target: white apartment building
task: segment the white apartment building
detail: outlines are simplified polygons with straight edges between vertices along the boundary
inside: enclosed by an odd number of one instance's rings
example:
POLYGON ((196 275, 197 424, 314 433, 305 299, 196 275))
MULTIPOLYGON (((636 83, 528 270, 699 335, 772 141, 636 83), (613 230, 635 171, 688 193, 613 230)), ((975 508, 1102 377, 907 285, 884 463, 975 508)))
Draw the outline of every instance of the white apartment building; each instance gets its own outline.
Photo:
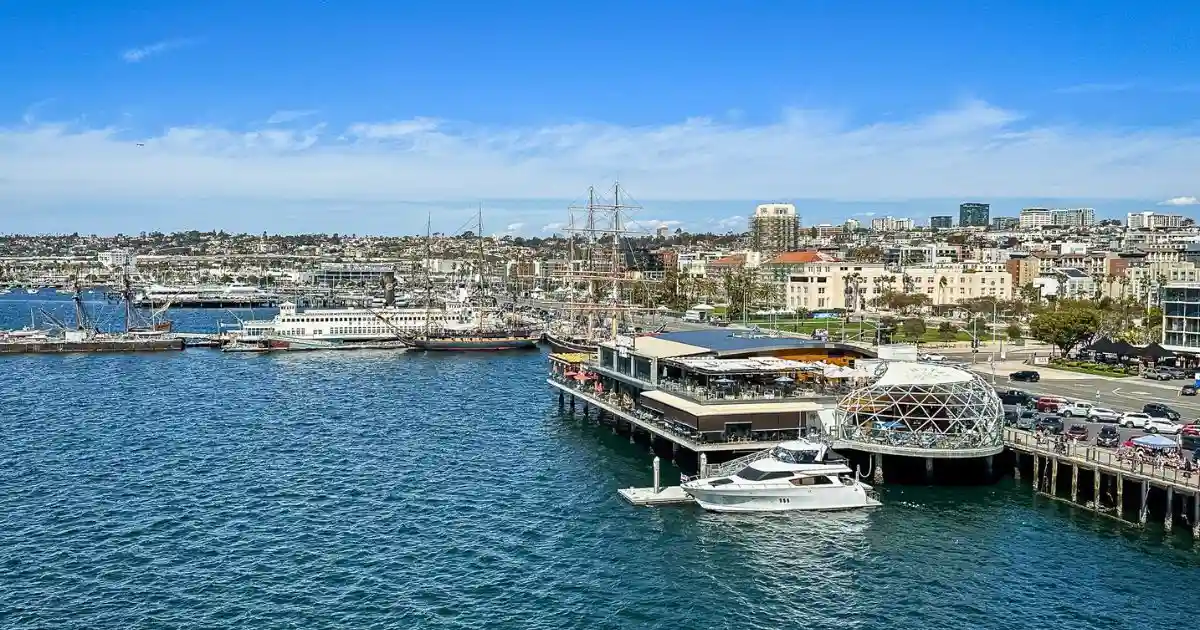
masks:
POLYGON ((908 218, 897 218, 889 216, 871 219, 871 230, 876 231, 887 232, 912 230, 913 226, 913 221, 908 218))
POLYGON ((1020 229, 1033 229, 1042 227, 1052 225, 1052 217, 1051 210, 1047 208, 1040 208, 1032 207, 1022 209, 1019 214, 1018 225, 1020 229))
POLYGON ((1069 209, 1051 209, 1051 225, 1059 227, 1085 227, 1094 225, 1095 221, 1095 210, 1092 208, 1073 208, 1069 209))
POLYGON ((1087 227, 1095 224, 1095 210, 1091 208, 1071 208, 1067 209, 1059 208, 1054 209, 1037 207, 1023 208, 1019 213, 1018 224, 1019 229, 1034 229, 1046 226, 1061 227, 1087 227))
POLYGON ((127 249, 116 249, 98 253, 97 257, 100 264, 109 269, 118 268, 129 268, 134 265, 136 257, 127 249))
POLYGON ((972 263, 928 265, 905 267, 903 273, 894 271, 884 264, 819 261, 792 266, 784 288, 785 306, 790 309, 804 308, 810 310, 833 309, 859 310, 867 307, 870 300, 888 291, 927 294, 934 305, 954 304, 967 299, 990 296, 999 299, 1010 299, 1012 295, 1011 276, 1003 264, 984 264, 972 263))
POLYGON ((1175 215, 1159 214, 1152 211, 1146 211, 1135 213, 1128 213, 1126 224, 1129 230, 1148 229, 1165 229, 1180 228, 1184 219, 1183 215, 1175 215))

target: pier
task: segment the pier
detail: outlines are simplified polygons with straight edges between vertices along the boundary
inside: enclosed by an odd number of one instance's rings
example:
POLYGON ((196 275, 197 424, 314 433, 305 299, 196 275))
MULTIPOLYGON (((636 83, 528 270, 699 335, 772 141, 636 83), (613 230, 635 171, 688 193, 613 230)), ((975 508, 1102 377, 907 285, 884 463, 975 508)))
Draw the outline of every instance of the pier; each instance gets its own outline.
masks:
POLYGON ((1200 538, 1200 474, 1145 462, 1134 463, 1118 460, 1113 449, 1067 441, 1065 448, 1058 448, 1050 441, 1023 430, 1005 428, 1005 445, 1013 457, 1013 475, 1019 481, 1024 473, 1031 474, 1031 486, 1037 493, 1144 528, 1151 519, 1161 522, 1165 532, 1171 532, 1177 524, 1191 527, 1193 537, 1200 538))

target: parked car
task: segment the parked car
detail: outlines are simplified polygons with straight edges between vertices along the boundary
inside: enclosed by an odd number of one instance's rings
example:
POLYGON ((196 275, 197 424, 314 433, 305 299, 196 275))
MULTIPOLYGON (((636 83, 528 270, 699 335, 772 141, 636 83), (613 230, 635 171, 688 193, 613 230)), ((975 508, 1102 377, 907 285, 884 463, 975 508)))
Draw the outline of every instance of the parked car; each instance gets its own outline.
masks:
POLYGON ((1193 385, 1185 385, 1181 387, 1180 394, 1182 396, 1197 396, 1197 388, 1193 385))
POLYGON ((1057 412, 1063 406, 1069 404, 1069 400, 1063 397, 1055 396, 1043 396, 1038 398, 1035 405, 1037 410, 1041 412, 1057 412))
POLYGON ((1161 380, 1159 381, 1171 380, 1172 376, 1169 372, 1155 368, 1148 368, 1142 372, 1142 378, 1153 380, 1161 380))
POLYGON ((1120 426, 1128 428, 1145 428, 1147 424, 1152 418, 1146 413, 1133 412, 1124 414, 1119 421, 1120 426))
POLYGON ((1120 434, 1117 427, 1110 425, 1106 425, 1100 429, 1095 439, 1095 445, 1103 447, 1117 447, 1120 443, 1120 434))
POLYGON ((1181 430, 1181 426, 1163 418, 1158 418, 1150 417, 1143 428, 1149 433, 1155 434, 1160 433, 1174 435, 1179 434, 1181 430))
POLYGON ((997 391, 998 395, 1003 405, 1015 405, 1023 407, 1032 407, 1035 398, 1028 392, 1013 389, 1004 391, 997 391))
POLYGON ((1071 425, 1064 434, 1066 438, 1076 441, 1086 441, 1088 434, 1088 430, 1086 425, 1077 423, 1071 425))
POLYGON ((1121 414, 1111 409, 1099 407, 1092 407, 1089 411, 1086 417, 1090 420, 1096 422, 1114 423, 1119 422, 1122 418, 1121 414))
POLYGON ((1018 420, 1020 416, 1021 412, 1019 407, 1008 405, 1004 405, 1003 409, 1004 417, 1004 426, 1016 426, 1018 420))
POLYGON ((1063 422, 1061 418, 1056 415, 1050 414, 1043 414, 1037 418, 1035 425, 1035 430, 1040 429, 1048 432, 1052 434, 1061 434, 1063 431, 1063 422))
POLYGON ((1035 412, 1031 410, 1026 410, 1021 412, 1016 421, 1016 429, 1032 430, 1035 428, 1039 415, 1035 412))
POLYGON ((1031 370, 1023 370, 1021 371, 1014 372, 1009 375, 1009 381, 1032 382, 1040 382, 1040 376, 1039 372, 1031 370))
POLYGON ((1191 436, 1200 437, 1200 424, 1188 423, 1190 424, 1182 425, 1180 433, 1184 436, 1191 436))
POLYGON ((1185 369, 1172 367, 1170 368, 1159 368, 1171 375, 1172 379, 1180 380, 1189 378, 1189 374, 1185 369))
POLYGON ((1094 405, 1085 401, 1073 401, 1059 407, 1058 413, 1067 417, 1086 417, 1094 405))
POLYGON ((1168 419, 1172 421, 1176 421, 1180 419, 1181 415, 1176 411, 1167 406, 1160 403, 1148 403, 1143 406, 1142 411, 1151 417, 1164 418, 1168 419))

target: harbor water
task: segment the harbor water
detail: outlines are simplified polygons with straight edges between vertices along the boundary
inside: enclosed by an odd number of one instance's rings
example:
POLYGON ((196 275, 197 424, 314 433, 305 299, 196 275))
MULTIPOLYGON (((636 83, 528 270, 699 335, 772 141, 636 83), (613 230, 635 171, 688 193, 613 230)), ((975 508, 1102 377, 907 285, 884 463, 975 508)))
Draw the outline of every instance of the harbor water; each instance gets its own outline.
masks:
MULTIPOLYGON (((1185 538, 1129 528, 1044 498, 1010 482, 982 488, 886 487, 881 509, 866 513, 739 516, 708 514, 694 507, 633 508, 617 497, 617 488, 649 485, 652 459, 646 450, 581 417, 564 416, 544 382, 545 357, 538 353, 432 355, 383 351, 251 355, 191 350, 151 355, 53 355, 0 357, 0 385, 5 439, 0 442, 0 628, 818 628, 1105 628, 1186 627, 1200 602, 1200 550, 1185 538)), ((29 320, 27 300, 0 301, 0 327, 18 327, 29 320)), ((184 312, 173 316, 193 330, 211 330, 216 313, 184 312)), ((679 473, 664 465, 667 480, 679 473)))

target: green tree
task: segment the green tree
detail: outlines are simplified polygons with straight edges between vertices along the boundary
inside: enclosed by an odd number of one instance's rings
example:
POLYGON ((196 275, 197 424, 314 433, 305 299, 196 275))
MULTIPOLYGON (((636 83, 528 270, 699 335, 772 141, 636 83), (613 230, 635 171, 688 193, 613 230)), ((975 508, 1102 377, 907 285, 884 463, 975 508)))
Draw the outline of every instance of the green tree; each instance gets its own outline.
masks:
POLYGON ((1015 341, 1022 338, 1023 334, 1023 328, 1017 323, 1013 322, 1008 325, 1006 330, 1008 338, 1015 341))
POLYGON ((926 326, 924 320, 917 318, 911 318, 904 321, 902 328, 904 335, 911 340, 916 341, 920 340, 926 332, 926 326))
POLYGON ((950 321, 943 321, 938 328, 939 337, 944 341, 949 342, 954 340, 957 334, 957 329, 950 321))
POLYGON ((1096 334, 1100 326, 1102 314, 1092 303, 1078 300, 1061 300, 1055 310, 1044 311, 1033 317, 1030 323, 1030 333, 1033 338, 1055 346, 1065 355, 1081 343, 1096 334))

